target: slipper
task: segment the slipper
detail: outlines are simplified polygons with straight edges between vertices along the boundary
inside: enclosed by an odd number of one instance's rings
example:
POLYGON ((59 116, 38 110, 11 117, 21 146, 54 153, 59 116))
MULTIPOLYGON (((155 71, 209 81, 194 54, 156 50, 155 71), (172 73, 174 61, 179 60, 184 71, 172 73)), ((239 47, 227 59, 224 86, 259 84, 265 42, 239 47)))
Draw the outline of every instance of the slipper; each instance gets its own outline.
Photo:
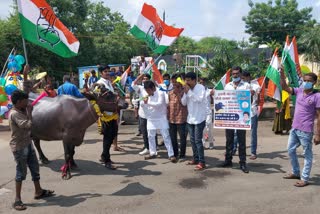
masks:
POLYGON ((25 204, 23 204, 23 203, 20 199, 19 201, 15 201, 12 206, 15 210, 20 211, 28 209, 27 208, 25 204))
POLYGON ((301 180, 297 182, 294 184, 294 186, 299 187, 304 187, 310 184, 306 181, 301 180))
POLYGON ((125 152, 125 149, 122 148, 118 146, 119 147, 117 147, 112 150, 116 151, 125 152))
POLYGON ((300 176, 298 176, 293 174, 289 174, 285 176, 284 175, 283 179, 296 179, 300 180, 300 176))
POLYGON ((188 165, 197 165, 199 163, 194 160, 191 161, 189 161, 185 164, 188 165))
POLYGON ((42 189, 42 193, 39 195, 34 197, 34 199, 38 200, 41 199, 48 197, 50 197, 54 195, 54 191, 52 190, 48 190, 42 189))
POLYGON ((205 169, 205 164, 200 163, 196 165, 194 169, 196 171, 201 171, 205 169))
POLYGON ((112 170, 116 170, 118 168, 115 166, 110 162, 106 163, 105 162, 105 167, 108 169, 112 170))

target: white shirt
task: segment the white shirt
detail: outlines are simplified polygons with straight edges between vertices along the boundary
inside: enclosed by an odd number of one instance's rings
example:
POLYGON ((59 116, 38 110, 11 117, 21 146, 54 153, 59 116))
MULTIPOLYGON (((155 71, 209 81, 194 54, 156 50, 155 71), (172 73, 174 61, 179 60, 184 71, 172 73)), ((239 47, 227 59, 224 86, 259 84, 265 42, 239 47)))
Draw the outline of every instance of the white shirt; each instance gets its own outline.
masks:
POLYGON ((185 92, 181 100, 181 103, 185 106, 187 106, 188 112, 187 123, 196 125, 201 123, 206 120, 207 112, 207 102, 206 91, 204 86, 199 84, 196 84, 194 88, 189 90, 187 94, 185 92))
POLYGON ((165 90, 166 90, 168 91, 163 91, 165 95, 166 103, 168 106, 169 102, 169 96, 168 98, 169 91, 173 89, 173 86, 170 82, 170 85, 168 86, 164 84, 160 84, 158 85, 160 90, 160 87, 165 90))
MULTIPOLYGON (((135 86, 134 81, 131 86, 139 96, 139 99, 143 98, 144 97, 148 96, 148 95, 143 86, 141 85, 136 85, 135 86)), ((142 100, 139 100, 140 105, 138 112, 139 117, 144 118, 142 119, 146 119, 146 116, 144 110, 141 106, 141 103, 145 101, 142 100)))
POLYGON ((233 82, 229 82, 225 87, 224 90, 250 90, 250 84, 241 80, 239 84, 237 85, 236 86, 233 82))
POLYGON ((144 110, 146 116, 147 122, 147 128, 148 130, 153 129, 168 129, 169 127, 168 121, 167 118, 167 105, 165 101, 165 95, 162 91, 156 90, 153 96, 149 96, 148 99, 148 103, 141 102, 141 106, 144 110))
POLYGON ((114 93, 114 90, 112 84, 109 80, 102 78, 100 78, 97 82, 98 84, 102 84, 109 90, 114 93))

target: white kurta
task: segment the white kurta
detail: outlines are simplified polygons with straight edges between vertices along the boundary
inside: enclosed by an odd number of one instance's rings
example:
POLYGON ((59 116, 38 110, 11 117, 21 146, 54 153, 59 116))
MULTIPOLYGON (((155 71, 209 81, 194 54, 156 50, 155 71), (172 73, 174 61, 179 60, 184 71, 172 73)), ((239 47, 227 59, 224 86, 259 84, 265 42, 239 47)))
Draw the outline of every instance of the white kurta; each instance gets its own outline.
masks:
POLYGON ((146 114, 147 124, 147 128, 148 130, 153 129, 168 129, 169 127, 167 117, 167 105, 165 99, 165 95, 162 91, 156 90, 153 96, 149 96, 147 105, 142 100, 141 105, 141 106, 144 110, 145 116, 146 114))

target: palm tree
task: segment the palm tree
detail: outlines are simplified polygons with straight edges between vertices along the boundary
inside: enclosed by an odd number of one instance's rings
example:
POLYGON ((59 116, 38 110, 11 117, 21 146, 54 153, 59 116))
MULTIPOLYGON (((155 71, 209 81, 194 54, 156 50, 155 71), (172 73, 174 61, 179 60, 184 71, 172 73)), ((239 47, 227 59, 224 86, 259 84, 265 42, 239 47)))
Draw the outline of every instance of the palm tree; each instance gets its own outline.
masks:
POLYGON ((313 62, 314 64, 315 62, 318 67, 320 63, 320 25, 318 25, 304 33, 302 36, 300 41, 304 48, 305 52, 305 58, 312 63, 312 73, 313 71, 313 62))

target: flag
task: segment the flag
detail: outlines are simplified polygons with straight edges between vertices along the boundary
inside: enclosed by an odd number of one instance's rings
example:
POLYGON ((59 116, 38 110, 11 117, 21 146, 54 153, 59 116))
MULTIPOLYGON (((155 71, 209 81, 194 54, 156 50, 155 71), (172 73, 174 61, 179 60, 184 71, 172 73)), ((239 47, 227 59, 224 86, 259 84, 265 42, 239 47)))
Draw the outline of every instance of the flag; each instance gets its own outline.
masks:
POLYGON ((281 93, 282 89, 280 83, 280 74, 278 70, 279 68, 279 61, 277 55, 277 48, 274 53, 269 66, 266 73, 266 77, 269 78, 268 88, 267 92, 267 96, 271 97, 275 99, 280 102, 281 102, 281 93))
POLYGON ((23 38, 35 44, 45 48, 49 50, 62 57, 69 58, 67 57, 77 56, 80 44, 76 37, 70 32, 56 16, 49 4, 44 0, 18 0, 18 7, 21 29, 23 38))
POLYGON ((299 76, 300 86, 302 82, 303 81, 302 76, 300 64, 299 59, 298 49, 297 46, 296 37, 294 36, 292 40, 293 47, 294 51, 294 61, 296 65, 296 67, 297 75, 299 76))
POLYGON ((137 38, 146 42, 151 49, 152 49, 154 53, 162 54, 179 36, 184 29, 182 28, 175 28, 164 23, 160 18, 157 13, 156 9, 152 6, 144 3, 141 13, 138 18, 137 23, 129 31, 137 38))
POLYGON ((261 90, 259 96, 258 111, 258 116, 260 115, 263 109, 264 102, 265 90, 265 77, 261 77, 256 80, 259 85, 261 88, 261 90))
POLYGON ((284 49, 282 53, 282 62, 281 62, 284 66, 284 70, 287 77, 289 81, 289 86, 294 87, 299 87, 301 84, 302 80, 301 75, 301 71, 300 67, 299 62, 296 44, 295 37, 293 39, 289 46, 288 43, 288 36, 287 39, 284 49), (297 69, 297 67, 300 71, 300 77, 297 70, 297 69), (298 63, 297 66, 295 60, 296 60, 298 60, 297 63, 298 63))
POLYGON ((126 70, 121 76, 120 82, 123 87, 125 86, 128 76, 131 71, 131 66, 129 66, 126 70))
POLYGON ((158 84, 162 84, 163 82, 163 78, 155 63, 154 62, 153 58, 151 61, 152 67, 152 71, 153 71, 152 75, 152 79, 158 84))
POLYGON ((229 69, 226 73, 220 80, 215 87, 216 90, 224 90, 225 85, 230 82, 231 69, 229 69))

